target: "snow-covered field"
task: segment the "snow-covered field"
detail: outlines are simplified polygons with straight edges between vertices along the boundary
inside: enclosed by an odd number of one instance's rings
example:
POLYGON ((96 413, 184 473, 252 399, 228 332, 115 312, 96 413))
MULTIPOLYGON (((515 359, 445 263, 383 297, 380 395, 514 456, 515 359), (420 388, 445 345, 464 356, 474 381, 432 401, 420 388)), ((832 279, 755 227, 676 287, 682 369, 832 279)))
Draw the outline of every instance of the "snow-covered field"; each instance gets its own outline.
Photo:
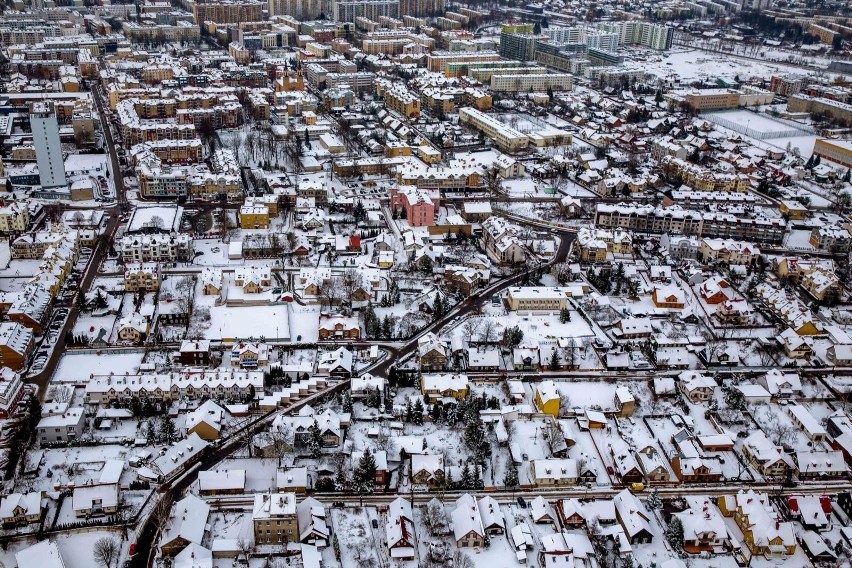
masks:
POLYGON ((141 350, 134 352, 113 352, 104 350, 91 353, 68 352, 64 354, 52 378, 51 382, 85 384, 91 374, 115 374, 136 373, 145 353, 141 350))

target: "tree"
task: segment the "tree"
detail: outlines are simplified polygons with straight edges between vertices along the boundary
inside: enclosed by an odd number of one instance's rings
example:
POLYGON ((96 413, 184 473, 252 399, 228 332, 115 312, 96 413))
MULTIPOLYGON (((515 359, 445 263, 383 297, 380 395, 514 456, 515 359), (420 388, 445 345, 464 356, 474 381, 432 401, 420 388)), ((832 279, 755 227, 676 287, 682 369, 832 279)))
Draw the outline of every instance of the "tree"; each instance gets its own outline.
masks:
POLYGON ((503 342, 504 346, 508 348, 513 348, 518 346, 523 340, 523 331, 517 326, 512 326, 514 327, 508 328, 504 331, 503 342))
POLYGON ((432 259, 428 255, 424 254, 419 260, 417 264, 418 270, 425 273, 430 274, 433 272, 433 263, 432 259))
POLYGON ((342 407, 344 413, 351 413, 353 408, 352 397, 351 399, 351 394, 348 390, 344 395, 342 407))
POLYGON ((315 419, 309 428, 308 447, 312 458, 319 458, 322 454, 322 448, 323 444, 321 431, 316 420, 315 419))
POLYGON ((566 323, 571 321, 571 316, 570 309, 566 307, 567 308, 562 308, 560 312, 560 322, 562 323, 566 323))
POLYGON ((444 305, 441 299, 441 293, 436 293, 433 303, 432 309, 433 313, 432 314, 433 320, 439 320, 444 314, 444 305))
POLYGON ((354 219, 357 224, 365 220, 367 215, 366 209, 363 204, 361 200, 357 200, 353 213, 354 219))
POLYGON ((418 398, 415 402, 413 407, 412 414, 412 422, 416 425, 422 425, 423 421, 424 406, 422 400, 418 398))
POLYGON ((165 415, 160 422, 159 435, 160 440, 164 443, 169 444, 173 443, 178 440, 179 436, 174 424, 170 418, 165 415))
POLYGON ((647 501, 647 506, 652 510, 660 509, 662 506, 662 502, 656 489, 653 489, 649 494, 647 501))
POLYGON ((665 537, 670 546, 677 552, 683 551, 684 537, 684 529, 680 518, 673 515, 666 530, 665 537))
POLYGON ((551 355, 548 366, 551 371, 555 371, 559 369, 560 360, 557 349, 552 349, 551 355))
POLYGON ((353 480, 358 491, 361 492, 368 492, 373 490, 377 468, 374 456, 368 447, 363 452, 353 473, 353 480))
POLYGON ((507 465, 506 473, 503 480, 504 485, 506 488, 513 489, 519 486, 519 478, 517 469, 515 466, 513 461, 509 458, 507 465))
POLYGON ((105 310, 108 306, 108 301, 106 295, 102 288, 98 288, 95 294, 93 302, 94 308, 98 310, 105 310))
POLYGON ((106 568, 112 568, 114 561, 117 565, 120 553, 120 549, 118 541, 109 537, 102 537, 95 542, 93 546, 93 558, 97 564, 106 568))
POLYGON ((392 322, 391 321, 389 315, 385 315, 381 325, 381 335, 383 339, 391 339, 393 328, 392 322))

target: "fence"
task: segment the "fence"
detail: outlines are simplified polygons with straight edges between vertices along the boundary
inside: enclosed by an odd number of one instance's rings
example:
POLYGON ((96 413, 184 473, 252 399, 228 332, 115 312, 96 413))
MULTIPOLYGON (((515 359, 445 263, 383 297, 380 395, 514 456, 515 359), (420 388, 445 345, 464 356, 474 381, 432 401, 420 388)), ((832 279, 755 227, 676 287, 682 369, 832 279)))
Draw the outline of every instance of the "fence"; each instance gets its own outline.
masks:
POLYGON ((806 136, 815 133, 815 130, 809 126, 778 118, 755 114, 755 116, 770 120, 789 127, 788 129, 768 132, 765 132, 748 127, 740 122, 727 119, 720 114, 711 114, 706 117, 718 125, 729 129, 754 139, 761 140, 806 136))

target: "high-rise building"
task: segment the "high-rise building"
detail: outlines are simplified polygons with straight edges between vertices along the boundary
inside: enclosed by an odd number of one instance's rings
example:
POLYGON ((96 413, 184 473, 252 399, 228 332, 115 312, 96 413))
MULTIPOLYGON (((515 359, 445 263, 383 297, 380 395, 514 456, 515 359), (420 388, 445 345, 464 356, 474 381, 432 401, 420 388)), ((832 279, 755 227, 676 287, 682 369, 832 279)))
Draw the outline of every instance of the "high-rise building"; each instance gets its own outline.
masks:
POLYGON ((327 0, 268 0, 268 10, 270 16, 291 16, 296 19, 301 21, 317 19, 321 14, 328 16, 330 13, 327 0))
POLYGON ((383 16, 396 19, 400 18, 400 4, 399 0, 332 0, 332 5, 333 19, 337 22, 349 22, 353 23, 357 17, 363 17, 373 21, 378 21, 383 16))
POLYGON ((399 11, 402 16, 427 17, 435 16, 443 14, 446 10, 446 0, 399 0, 399 11))
POLYGON ((60 139, 58 122, 51 105, 44 103, 36 103, 30 115, 31 128, 35 148, 41 187, 45 189, 63 187, 67 185, 67 181, 60 139))

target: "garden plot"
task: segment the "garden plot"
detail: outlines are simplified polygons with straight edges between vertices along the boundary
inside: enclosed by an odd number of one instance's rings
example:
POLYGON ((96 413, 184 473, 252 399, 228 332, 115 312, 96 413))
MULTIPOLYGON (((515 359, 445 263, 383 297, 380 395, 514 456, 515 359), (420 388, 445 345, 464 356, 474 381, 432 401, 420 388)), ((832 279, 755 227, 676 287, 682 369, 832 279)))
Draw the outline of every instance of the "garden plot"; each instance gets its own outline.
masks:
POLYGON ((78 352, 69 352, 64 354, 51 380, 52 382, 76 384, 84 386, 88 381, 93 371, 100 375, 118 374, 136 374, 144 356, 144 351, 125 353, 127 352, 94 351, 90 350, 84 353, 78 352))

